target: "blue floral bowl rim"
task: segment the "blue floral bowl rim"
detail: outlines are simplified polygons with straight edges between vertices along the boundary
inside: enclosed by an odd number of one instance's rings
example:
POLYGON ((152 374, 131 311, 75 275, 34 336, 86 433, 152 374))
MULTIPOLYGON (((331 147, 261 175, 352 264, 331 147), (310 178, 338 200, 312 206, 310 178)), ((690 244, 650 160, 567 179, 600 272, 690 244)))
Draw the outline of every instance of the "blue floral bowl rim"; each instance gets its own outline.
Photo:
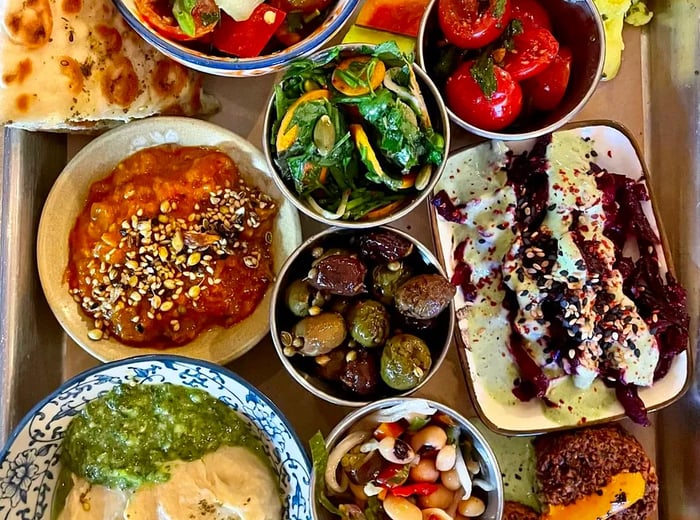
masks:
POLYGON ((38 411, 58 395, 73 385, 86 378, 95 374, 112 368, 137 362, 155 362, 170 361, 193 365, 210 369, 216 372, 223 373, 259 396, 262 402, 271 408, 289 430, 292 439, 299 447, 307 470, 311 475, 311 463, 305 447, 288 419, 270 398, 246 380, 228 368, 206 361, 175 355, 148 354, 114 361, 102 364, 84 371, 67 380, 51 393, 31 408, 20 421, 9 436, 4 447, 0 451, 0 464, 4 461, 8 452, 21 432, 38 411))
POLYGON ((112 0, 115 5, 128 24, 135 31, 146 41, 164 54, 178 59, 183 63, 187 63, 201 71, 207 70, 211 73, 240 71, 251 73, 258 70, 262 73, 271 72, 276 72, 278 68, 284 66, 292 60, 306 56, 322 46, 340 30, 357 6, 361 0, 348 0, 344 9, 326 26, 322 26, 320 31, 308 37, 296 45, 263 57, 247 58, 223 57, 211 57, 190 53, 163 37, 157 36, 148 29, 143 22, 124 4, 123 0, 112 0))

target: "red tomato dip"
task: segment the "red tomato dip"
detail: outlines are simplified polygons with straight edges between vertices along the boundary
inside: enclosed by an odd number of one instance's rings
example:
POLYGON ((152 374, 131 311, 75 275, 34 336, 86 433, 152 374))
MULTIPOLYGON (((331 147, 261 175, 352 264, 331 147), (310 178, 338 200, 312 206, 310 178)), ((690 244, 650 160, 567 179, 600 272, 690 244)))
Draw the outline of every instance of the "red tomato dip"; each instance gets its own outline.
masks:
POLYGON ((189 343, 202 331, 216 325, 227 327, 239 322, 251 314, 260 302, 274 276, 271 252, 272 228, 278 206, 270 197, 245 182, 233 160, 226 154, 213 148, 164 145, 139 151, 118 164, 108 177, 92 185, 85 205, 69 236, 69 261, 66 274, 71 293, 84 312, 94 319, 94 328, 87 334, 95 341, 111 334, 127 345, 157 348, 165 348, 189 343))

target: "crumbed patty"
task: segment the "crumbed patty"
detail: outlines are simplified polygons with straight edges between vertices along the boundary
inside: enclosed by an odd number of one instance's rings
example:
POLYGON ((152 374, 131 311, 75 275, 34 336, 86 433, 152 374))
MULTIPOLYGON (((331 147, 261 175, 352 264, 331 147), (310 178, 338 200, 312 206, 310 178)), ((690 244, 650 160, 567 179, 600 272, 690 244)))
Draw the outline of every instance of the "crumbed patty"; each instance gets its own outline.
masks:
POLYGON ((640 472, 646 481, 644 497, 629 508, 611 517, 615 520, 644 520, 656 509, 658 498, 658 480, 654 467, 637 439, 618 425, 596 427, 548 435, 536 439, 534 443, 536 455, 536 469, 542 497, 545 503, 556 505, 566 505, 583 496, 591 494, 609 483, 613 475, 622 472, 640 472))
POLYGON ((539 520, 540 516, 538 513, 528 506, 515 501, 505 501, 502 520, 539 520))

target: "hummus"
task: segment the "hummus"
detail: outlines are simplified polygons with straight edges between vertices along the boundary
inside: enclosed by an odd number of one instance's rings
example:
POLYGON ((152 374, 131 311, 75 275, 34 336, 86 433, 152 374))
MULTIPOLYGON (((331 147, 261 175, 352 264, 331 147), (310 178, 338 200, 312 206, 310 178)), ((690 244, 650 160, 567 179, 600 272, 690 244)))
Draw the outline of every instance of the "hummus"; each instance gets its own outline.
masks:
POLYGON ((108 520, 126 519, 131 520, 149 519, 156 520, 196 519, 241 520, 279 520, 282 516, 282 508, 278 488, 269 469, 248 448, 224 446, 191 462, 176 461, 169 464, 170 477, 166 482, 153 484, 147 483, 132 491, 113 489, 100 485, 92 485, 82 478, 73 475, 73 486, 66 499, 64 510, 59 516, 59 520, 101 519, 108 520))

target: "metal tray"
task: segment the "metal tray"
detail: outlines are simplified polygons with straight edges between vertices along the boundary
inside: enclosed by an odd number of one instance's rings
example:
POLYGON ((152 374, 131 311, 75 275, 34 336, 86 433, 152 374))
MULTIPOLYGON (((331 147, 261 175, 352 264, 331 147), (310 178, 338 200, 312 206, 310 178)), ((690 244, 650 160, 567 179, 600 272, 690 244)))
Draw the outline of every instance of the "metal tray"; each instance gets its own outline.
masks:
MULTIPOLYGON (((643 148, 646 162, 653 173, 652 183, 679 279, 688 290, 692 333, 691 348, 697 348, 700 307, 700 145, 700 72, 700 37, 697 24, 698 12, 697 0, 657 0, 651 4, 657 14, 645 32, 627 27, 625 34, 626 48, 621 72, 612 82, 603 83, 578 119, 613 119, 627 126, 643 148)), ((4 444, 11 430, 32 406, 72 375, 99 363, 74 344, 62 331, 45 302, 38 279, 35 257, 36 230, 42 205, 55 178, 72 155, 90 138, 6 130, 0 151, 4 151, 0 184, 0 421, 0 444, 4 444)), ((700 519, 700 376, 697 363, 694 383, 683 399, 661 412, 652 414, 653 427, 644 429, 625 422, 656 461, 661 483, 659 518, 673 520, 700 519)), ((228 366, 272 398, 288 417, 303 441, 319 429, 325 434, 350 410, 314 398, 289 377, 277 359, 269 336, 251 351, 228 366)), ((234 131, 256 144, 261 143, 264 102, 274 81, 274 76, 245 79, 208 78, 206 85, 222 99, 224 109, 211 120, 234 131)), ((474 416, 455 348, 451 349, 438 374, 417 394, 446 403, 467 416, 474 416)), ((421 207, 397 224, 424 243, 431 246, 431 231, 426 207, 421 207)), ((475 140, 456 127, 453 132, 453 144, 456 149, 475 140)), ((304 236, 320 230, 319 226, 302 217, 304 236)))

